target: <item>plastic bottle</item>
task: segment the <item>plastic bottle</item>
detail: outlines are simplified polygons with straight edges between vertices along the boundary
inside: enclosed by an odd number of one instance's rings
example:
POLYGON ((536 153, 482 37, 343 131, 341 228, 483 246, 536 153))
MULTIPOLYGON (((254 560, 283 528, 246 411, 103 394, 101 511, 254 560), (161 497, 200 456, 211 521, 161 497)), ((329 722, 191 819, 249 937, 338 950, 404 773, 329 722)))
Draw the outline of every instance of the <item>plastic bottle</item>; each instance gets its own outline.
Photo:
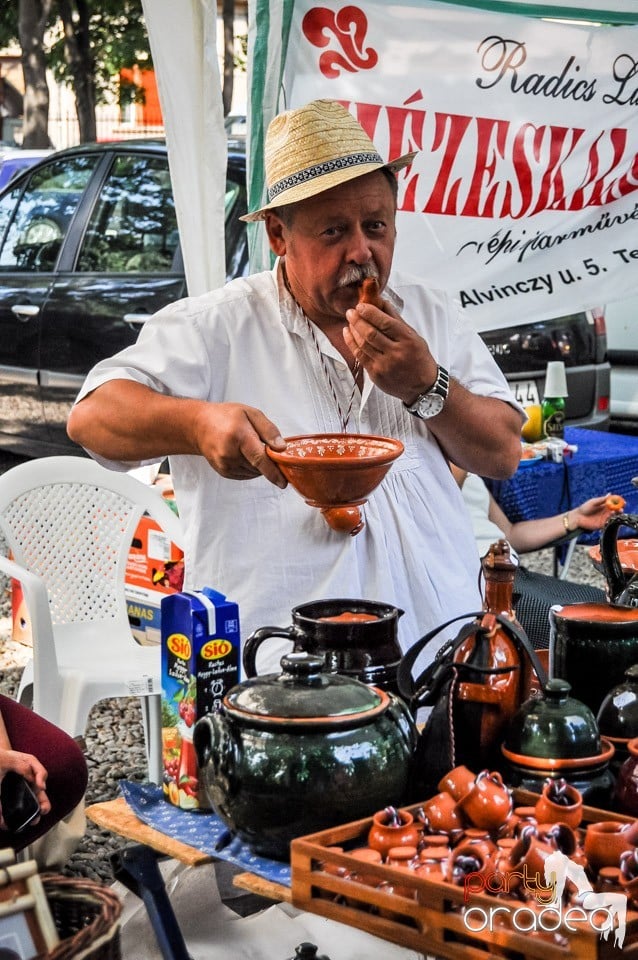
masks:
POLYGON ((565 399, 567 391, 565 367, 563 361, 552 361, 547 364, 544 398, 541 407, 545 436, 549 438, 564 439, 565 412, 565 399))

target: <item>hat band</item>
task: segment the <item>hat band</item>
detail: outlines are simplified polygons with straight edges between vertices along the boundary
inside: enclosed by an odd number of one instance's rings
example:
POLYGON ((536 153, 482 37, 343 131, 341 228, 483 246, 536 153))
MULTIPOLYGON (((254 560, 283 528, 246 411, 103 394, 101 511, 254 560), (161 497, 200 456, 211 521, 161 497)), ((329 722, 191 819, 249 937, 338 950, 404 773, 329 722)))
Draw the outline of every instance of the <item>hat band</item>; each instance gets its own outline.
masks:
POLYGON ((384 166, 384 162, 377 152, 354 153, 343 157, 313 165, 295 173, 278 181, 268 189, 268 199, 270 203, 284 192, 308 181, 336 171, 364 164, 377 163, 384 166))

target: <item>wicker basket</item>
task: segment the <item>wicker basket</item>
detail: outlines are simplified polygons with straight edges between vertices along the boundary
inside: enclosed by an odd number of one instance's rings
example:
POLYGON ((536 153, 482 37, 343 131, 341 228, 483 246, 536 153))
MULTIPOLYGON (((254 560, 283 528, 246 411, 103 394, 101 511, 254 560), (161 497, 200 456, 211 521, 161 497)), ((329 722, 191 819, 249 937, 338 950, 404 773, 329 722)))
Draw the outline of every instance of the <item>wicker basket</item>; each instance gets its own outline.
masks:
POLYGON ((121 960, 120 932, 119 921, 122 905, 118 897, 108 886, 86 879, 67 877, 60 874, 42 874, 41 878, 49 906, 61 941, 53 950, 42 955, 39 960, 115 960, 121 960))

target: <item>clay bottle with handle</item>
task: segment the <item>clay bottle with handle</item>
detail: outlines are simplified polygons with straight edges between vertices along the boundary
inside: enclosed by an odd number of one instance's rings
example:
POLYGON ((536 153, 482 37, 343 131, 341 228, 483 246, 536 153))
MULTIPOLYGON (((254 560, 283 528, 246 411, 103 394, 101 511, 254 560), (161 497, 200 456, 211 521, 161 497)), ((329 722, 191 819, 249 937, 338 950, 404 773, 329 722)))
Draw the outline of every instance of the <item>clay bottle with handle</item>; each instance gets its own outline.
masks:
POLYGON ((500 746, 509 720, 538 684, 538 680, 529 660, 522 656, 514 640, 496 616, 506 617, 519 632, 523 632, 516 618, 513 606, 513 592, 514 578, 518 564, 512 557, 508 541, 503 539, 492 544, 481 562, 484 585, 483 616, 480 623, 481 630, 468 638, 456 651, 455 662, 466 666, 457 689, 457 701, 468 706, 468 720, 474 703, 478 706, 477 721, 480 726, 480 751, 484 762, 500 762, 500 746))

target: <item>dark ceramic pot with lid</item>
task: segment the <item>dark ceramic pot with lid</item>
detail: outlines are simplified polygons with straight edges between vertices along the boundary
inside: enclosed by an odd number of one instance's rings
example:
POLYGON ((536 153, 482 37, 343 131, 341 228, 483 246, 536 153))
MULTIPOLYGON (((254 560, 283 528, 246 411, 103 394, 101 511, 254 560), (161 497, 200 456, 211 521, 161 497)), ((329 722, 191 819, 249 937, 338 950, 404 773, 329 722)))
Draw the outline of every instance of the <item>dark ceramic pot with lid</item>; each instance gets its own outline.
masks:
POLYGON ((609 766, 614 754, 614 746, 600 734, 596 719, 587 705, 571 696, 571 685, 563 679, 553 678, 547 682, 542 696, 528 699, 512 718, 502 750, 507 766, 506 776, 510 785, 540 793, 547 779, 562 778, 582 793, 584 803, 592 806, 608 806, 614 782, 609 766))
POLYGON ((220 711, 198 720, 194 732, 194 744, 204 785, 212 807, 231 829, 258 854, 282 860, 289 859, 289 845, 293 838, 368 816, 389 804, 398 806, 406 802, 411 785, 412 759, 416 742, 416 728, 405 702, 394 695, 351 678, 323 672, 323 659, 306 653, 292 653, 281 658, 282 673, 255 677, 233 687, 224 699, 220 711))
POLYGON ((295 652, 304 652, 324 657, 325 671, 352 677, 366 683, 397 694, 396 675, 402 652, 397 639, 398 622, 404 611, 388 603, 359 599, 335 598, 317 600, 300 605, 292 609, 292 624, 284 627, 264 626, 254 631, 243 644, 243 667, 245 676, 251 678, 257 675, 257 659, 259 650, 267 645, 275 637, 291 640, 295 652))
POLYGON ((610 690, 604 698, 597 715, 597 721, 600 732, 614 744, 615 752, 613 767, 616 773, 629 755, 628 750, 629 741, 638 737, 638 662, 625 670, 624 680, 610 690))

